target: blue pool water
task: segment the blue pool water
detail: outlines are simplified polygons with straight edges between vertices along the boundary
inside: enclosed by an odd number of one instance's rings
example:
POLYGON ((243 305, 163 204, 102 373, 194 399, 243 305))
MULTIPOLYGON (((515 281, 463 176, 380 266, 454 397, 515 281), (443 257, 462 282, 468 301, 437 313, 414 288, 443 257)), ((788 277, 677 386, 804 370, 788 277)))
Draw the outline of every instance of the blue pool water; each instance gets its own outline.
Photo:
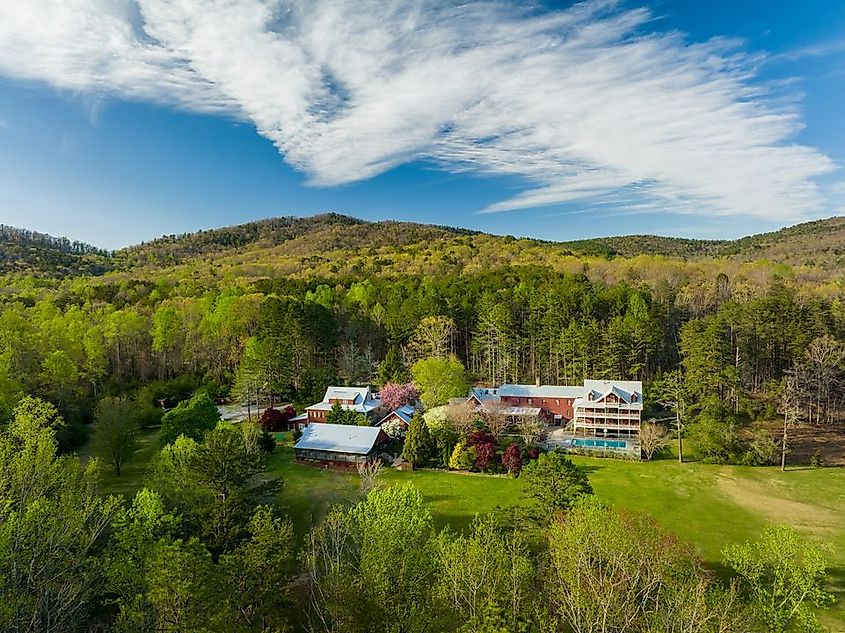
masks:
POLYGON ((618 449, 625 449, 627 445, 626 440, 612 440, 590 439, 584 439, 574 438, 570 440, 571 445, 575 447, 592 447, 618 449))

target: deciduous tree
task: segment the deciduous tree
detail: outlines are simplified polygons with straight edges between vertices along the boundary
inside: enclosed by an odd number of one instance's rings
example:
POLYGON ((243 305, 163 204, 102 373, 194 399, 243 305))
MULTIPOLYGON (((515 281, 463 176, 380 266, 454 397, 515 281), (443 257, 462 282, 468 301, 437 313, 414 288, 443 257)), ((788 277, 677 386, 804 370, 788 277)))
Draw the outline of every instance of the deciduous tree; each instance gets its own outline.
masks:
POLYGON ((163 416, 160 434, 160 441, 162 445, 170 444, 182 434, 197 441, 201 441, 205 434, 214 428, 221 418, 220 414, 214 403, 206 393, 202 392, 193 396, 190 400, 182 401, 173 409, 163 416))
POLYGON ((445 404, 452 398, 465 397, 468 391, 466 372, 464 367, 456 357, 452 356, 448 358, 431 358, 418 361, 411 368, 414 381, 421 391, 421 397, 425 405, 429 408, 445 404))
POLYGON ((95 410, 94 415, 96 423, 93 441, 96 455, 112 466, 116 476, 120 476, 121 470, 125 463, 131 459, 137 446, 137 436, 138 424, 135 412, 135 403, 124 398, 114 398, 108 397, 100 400, 95 410))
POLYGON ((827 561, 822 549, 806 541, 791 528, 784 526, 767 527, 756 542, 729 546, 722 551, 725 561, 740 577, 742 586, 751 598, 755 612, 771 633, 785 633, 789 631, 824 631, 817 618, 818 609, 832 602, 834 598, 825 589, 827 561))
POLYGON ((668 436, 665 428, 661 425, 655 422, 646 422, 641 425, 639 436, 640 448, 646 460, 650 461, 654 455, 659 453, 666 448, 668 441, 668 436))

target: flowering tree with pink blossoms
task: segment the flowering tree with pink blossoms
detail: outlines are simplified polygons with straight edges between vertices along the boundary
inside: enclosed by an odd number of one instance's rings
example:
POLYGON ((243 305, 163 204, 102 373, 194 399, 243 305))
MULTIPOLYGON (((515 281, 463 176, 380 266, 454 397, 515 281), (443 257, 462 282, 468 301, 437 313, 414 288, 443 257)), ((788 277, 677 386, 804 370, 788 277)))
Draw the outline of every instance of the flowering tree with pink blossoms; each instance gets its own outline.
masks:
POLYGON ((403 384, 389 382, 384 384, 380 391, 381 400, 384 405, 391 410, 395 410, 405 405, 412 404, 416 402, 419 398, 420 394, 419 390, 411 383, 403 384))

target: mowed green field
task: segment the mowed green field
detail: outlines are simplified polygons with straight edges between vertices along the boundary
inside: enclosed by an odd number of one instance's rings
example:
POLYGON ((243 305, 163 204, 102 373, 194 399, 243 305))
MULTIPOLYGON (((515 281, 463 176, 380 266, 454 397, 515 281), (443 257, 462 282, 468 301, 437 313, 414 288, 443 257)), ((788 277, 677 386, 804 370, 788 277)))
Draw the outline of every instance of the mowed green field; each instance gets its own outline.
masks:
MULTIPOLYGON (((787 524, 808 537, 830 545, 831 587, 838 600, 825 619, 833 631, 845 630, 845 469, 837 468, 780 470, 776 468, 707 465, 699 462, 679 464, 673 458, 641 463, 574 456, 573 461, 586 469, 596 494, 614 506, 648 513, 685 541, 695 545, 706 565, 720 572, 721 550, 726 544, 754 539, 766 524, 787 524)), ((476 515, 522 502, 520 480, 502 476, 487 476, 428 470, 409 473, 387 469, 381 477, 385 484, 412 482, 423 495, 438 527, 466 528, 476 515)), ((280 508, 291 516, 300 536, 334 504, 353 501, 358 494, 358 475, 294 463, 291 446, 279 446, 268 462, 270 472, 282 478, 284 484, 278 499, 280 508)), ((141 486, 141 475, 155 445, 151 436, 142 446, 138 460, 118 479, 103 469, 103 487, 105 492, 130 493, 141 486)))

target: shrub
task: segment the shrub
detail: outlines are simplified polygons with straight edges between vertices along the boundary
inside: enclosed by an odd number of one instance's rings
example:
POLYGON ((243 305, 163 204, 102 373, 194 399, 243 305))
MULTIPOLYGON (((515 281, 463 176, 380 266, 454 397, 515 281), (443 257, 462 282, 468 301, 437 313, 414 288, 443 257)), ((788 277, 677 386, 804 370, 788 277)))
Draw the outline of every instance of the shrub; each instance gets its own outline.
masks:
POLYGON ((475 445, 476 455, 476 460, 475 465, 478 470, 485 471, 495 470, 498 463, 497 459, 496 446, 492 443, 482 443, 475 445))
POLYGON ((497 465, 496 456, 496 442, 494 437, 490 432, 478 430, 471 433, 466 441, 466 446, 475 448, 476 457, 475 468, 482 471, 492 470, 497 465))
POLYGON ((381 425, 381 427, 387 436, 393 440, 402 441, 405 439, 407 430, 406 424, 402 421, 398 419, 393 419, 388 422, 381 425))
POLYGON ((746 449, 743 453, 740 462, 745 465, 772 465, 778 463, 780 456, 780 447, 776 438, 766 429, 758 429, 754 434, 746 449))
POLYGON ((706 415, 700 418, 695 424, 691 425, 690 434, 700 458, 706 463, 724 464, 730 462, 737 452, 737 439, 733 424, 726 420, 706 415))
POLYGON ((822 456, 821 449, 817 449, 811 457, 810 462, 810 466, 813 468, 821 468, 824 464, 822 456))
POLYGON ((449 460, 449 468, 456 470, 463 470, 467 471, 471 470, 475 467, 476 459, 476 451, 475 447, 469 447, 463 442, 458 442, 455 446, 453 451, 449 460))

